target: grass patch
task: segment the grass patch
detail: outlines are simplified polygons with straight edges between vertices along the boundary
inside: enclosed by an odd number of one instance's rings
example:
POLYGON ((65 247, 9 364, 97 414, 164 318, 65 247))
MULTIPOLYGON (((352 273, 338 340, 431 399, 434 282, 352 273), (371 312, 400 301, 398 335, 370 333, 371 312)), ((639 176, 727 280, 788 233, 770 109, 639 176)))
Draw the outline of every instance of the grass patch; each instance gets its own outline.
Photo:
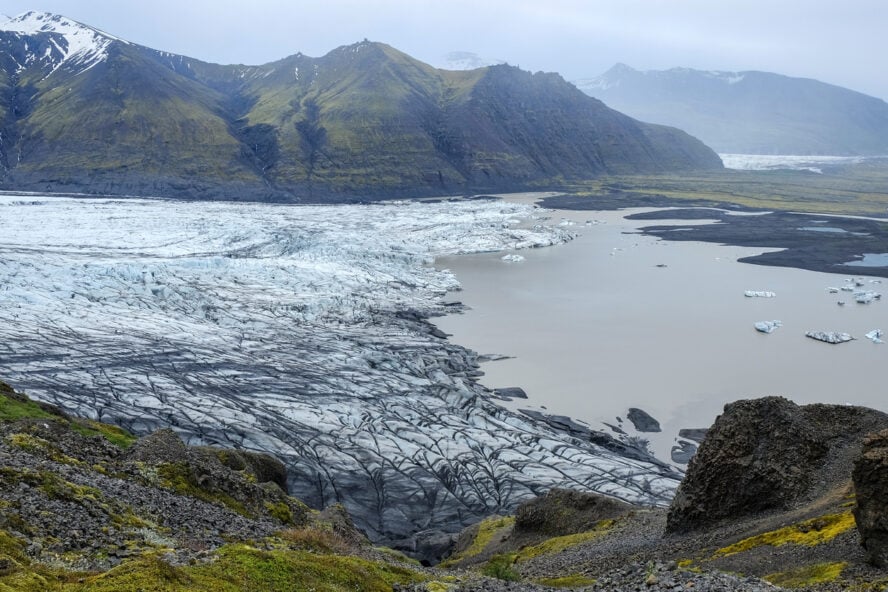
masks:
POLYGON ((111 443, 122 449, 128 449, 138 438, 122 428, 93 420, 79 419, 72 422, 71 427, 77 432, 87 436, 100 435, 111 443))
POLYGON ((575 574, 566 576, 547 578, 542 578, 535 580, 536 583, 545 586, 557 588, 572 588, 590 586, 596 583, 596 579, 580 574, 575 574))
POLYGON ((636 195, 656 195, 675 200, 692 202, 703 201, 720 204, 734 204, 746 207, 773 210, 865 215, 884 215, 888 202, 888 192, 885 188, 888 177, 888 167, 883 163, 874 162, 867 165, 848 166, 839 171, 821 175, 798 171, 739 171, 731 170, 682 174, 644 175, 606 177, 569 185, 565 188, 595 200, 597 195, 608 194, 615 190, 623 193, 628 203, 636 195))
POLYGON ((213 492, 200 488, 191 472, 185 463, 162 463, 157 466, 157 473, 162 485, 180 494, 196 498, 211 503, 220 504, 244 516, 254 517, 252 513, 248 511, 244 504, 227 494, 220 492, 213 492))
POLYGON ((520 575, 513 567, 516 561, 516 556, 513 554, 500 554, 494 556, 486 563, 482 569, 482 573, 487 576, 506 581, 519 581, 520 575))
POLYGON ((58 417, 46 411, 33 401, 26 399, 22 400, 15 396, 9 396, 13 394, 11 390, 3 389, 0 393, 0 421, 14 421, 24 419, 58 418, 58 417))
POLYGON ((834 563, 824 563, 801 567, 787 571, 775 573, 764 576, 764 579, 773 584, 781 587, 790 588, 799 588, 819 584, 833 582, 837 580, 847 565, 847 562, 838 562, 834 563))
POLYGON ((265 508, 272 517, 284 524, 289 525, 294 524, 293 514, 289 506, 284 502, 271 502, 265 501, 264 506, 265 508))
POLYGON ((0 576, 0 592, 11 590, 18 592, 204 592, 241 592, 247 590, 278 592, 391 592, 393 585, 418 583, 427 579, 424 575, 409 569, 354 557, 327 555, 306 551, 263 551, 244 545, 229 545, 218 550, 209 562, 179 567, 170 565, 156 551, 126 562, 102 574, 87 574, 72 572, 55 572, 39 566, 0 576))
POLYGON ((605 534, 612 528, 616 521, 611 519, 598 522, 593 530, 574 534, 551 538, 539 544, 521 550, 518 555, 517 560, 521 562, 525 561, 544 555, 556 554, 567 549, 598 538, 605 534))
POLYGON ((832 514, 819 517, 745 539, 716 551, 714 557, 723 557, 747 551, 751 549, 763 546, 779 546, 787 544, 814 546, 831 541, 837 536, 855 527, 855 521, 853 515, 849 512, 844 513, 832 514))
POLYGON ((329 528, 321 528, 314 526, 309 526, 302 528, 293 528, 281 531, 276 535, 291 549, 299 549, 325 553, 344 553, 348 548, 349 544, 329 528))
POLYGON ((70 465, 82 465, 82 462, 65 454, 55 446, 45 439, 30 434, 22 433, 13 433, 6 437, 6 442, 11 445, 32 454, 36 454, 50 459, 57 462, 70 465))
POLYGON ((513 526, 516 519, 512 516, 505 517, 494 517, 486 519, 479 523, 478 532, 469 547, 440 564, 441 567, 447 567, 464 560, 481 554, 493 539, 495 533, 502 529, 513 526))
POLYGON ((66 481, 54 473, 47 471, 36 471, 28 469, 16 469, 3 466, 0 470, 0 479, 9 483, 25 483, 42 491, 48 498, 80 503, 81 505, 101 503, 102 495, 100 491, 92 487, 79 485, 66 481))

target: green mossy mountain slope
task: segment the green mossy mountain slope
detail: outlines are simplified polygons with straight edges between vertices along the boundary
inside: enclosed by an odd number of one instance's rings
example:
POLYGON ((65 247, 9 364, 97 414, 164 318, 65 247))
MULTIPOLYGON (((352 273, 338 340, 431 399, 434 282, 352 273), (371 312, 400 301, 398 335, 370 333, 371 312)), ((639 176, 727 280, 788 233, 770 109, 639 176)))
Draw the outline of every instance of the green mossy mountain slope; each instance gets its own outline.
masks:
POLYGON ((299 54, 261 66, 218 66, 112 39, 103 60, 86 69, 34 57, 52 33, 24 34, 0 31, 0 127, 4 131, 0 145, 0 187, 5 189, 214 198, 275 199, 294 201, 339 201, 386 196, 404 196, 534 188, 609 174, 662 172, 722 168, 719 158, 699 141, 678 130, 640 123, 581 93, 556 74, 530 73, 505 65, 464 72, 439 71, 385 44, 366 41, 337 49, 318 59, 299 54))

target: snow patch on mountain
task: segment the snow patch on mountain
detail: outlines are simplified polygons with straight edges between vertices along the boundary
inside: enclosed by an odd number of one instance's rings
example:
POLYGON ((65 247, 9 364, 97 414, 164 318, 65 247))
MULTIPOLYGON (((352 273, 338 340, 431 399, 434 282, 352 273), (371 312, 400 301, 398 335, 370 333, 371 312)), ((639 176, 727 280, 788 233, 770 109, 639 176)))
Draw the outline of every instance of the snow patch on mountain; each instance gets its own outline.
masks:
POLYGON ((104 60, 107 56, 107 48, 114 41, 128 43, 116 37, 62 16, 46 12, 29 11, 7 21, 0 26, 0 30, 26 35, 49 34, 52 47, 48 48, 44 56, 36 56, 40 59, 50 58, 52 62, 52 73, 64 64, 71 66, 81 73, 88 70, 104 60))

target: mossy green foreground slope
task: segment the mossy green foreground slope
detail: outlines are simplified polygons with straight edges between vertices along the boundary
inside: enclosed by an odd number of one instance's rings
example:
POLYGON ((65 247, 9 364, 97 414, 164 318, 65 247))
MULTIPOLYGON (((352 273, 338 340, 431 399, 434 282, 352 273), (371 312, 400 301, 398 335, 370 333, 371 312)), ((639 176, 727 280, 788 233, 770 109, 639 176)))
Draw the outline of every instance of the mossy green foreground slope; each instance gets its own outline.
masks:
POLYGON ((0 382, 0 592, 149 591, 390 591, 394 585, 429 581, 412 561, 394 552, 373 548, 351 523, 346 513, 337 505, 323 512, 312 511, 280 489, 274 458, 235 451, 187 447, 168 431, 139 440, 116 427, 68 416, 51 407, 39 405, 0 382))
MULTIPOLYGON (((285 493, 286 475, 274 457, 242 451, 188 446, 166 429, 138 439, 119 428, 68 416, 55 408, 32 401, 0 382, 0 592, 290 591, 339 592, 466 592, 474 590, 536 592, 558 588, 608 590, 730 590, 752 592, 774 589, 767 582, 790 589, 876 591, 888 588, 888 573, 866 563, 852 510, 857 502, 841 466, 815 488, 819 493, 787 508, 732 517, 703 530, 667 534, 667 510, 636 507, 599 495, 559 489, 520 505, 514 517, 493 517, 463 531, 449 560, 434 568, 424 567, 394 551, 372 546, 339 505, 315 512, 285 493)), ((885 423, 888 416, 859 408, 867 422, 885 423)), ((840 451, 858 446, 842 442, 840 451)))
POLYGON ((67 42, 53 29, 62 18, 44 14, 40 33, 26 34, 0 30, 0 95, 0 186, 4 189, 182 197, 338 201, 397 195, 410 196, 478 191, 524 189, 611 174, 653 173, 699 169, 721 169, 721 161, 707 146, 677 129, 641 123, 606 107, 554 74, 530 73, 508 65, 463 72, 437 70, 385 44, 366 41, 337 49, 318 59, 298 54, 262 66, 220 66, 123 42, 81 25, 107 43, 103 59, 85 69, 35 53, 67 42))

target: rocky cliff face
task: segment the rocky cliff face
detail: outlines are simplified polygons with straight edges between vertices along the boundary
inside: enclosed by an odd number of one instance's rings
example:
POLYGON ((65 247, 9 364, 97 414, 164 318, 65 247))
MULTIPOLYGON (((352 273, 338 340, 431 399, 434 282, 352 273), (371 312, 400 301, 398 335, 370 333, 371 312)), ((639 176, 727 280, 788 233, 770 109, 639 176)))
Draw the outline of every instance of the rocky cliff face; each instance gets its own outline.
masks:
POLYGON ((700 142, 678 130, 644 124, 616 112, 585 95, 555 74, 532 74, 504 65, 463 72, 437 70, 383 44, 364 42, 337 49, 318 59, 298 54, 263 66, 219 66, 138 46, 57 15, 29 13, 0 26, 0 131, 0 186, 7 189, 182 197, 319 201, 344 201, 396 195, 410 196, 529 188, 610 173, 637 173, 722 168, 719 158, 700 142))
POLYGON ((867 438, 864 442, 862 454, 854 464, 853 477, 857 500, 854 513, 857 526, 861 536, 861 542, 867 552, 869 561, 882 568, 888 568, 888 430, 883 430, 867 438))
POLYGON ((694 457, 670 507, 667 529, 671 532, 684 532, 716 524, 723 520, 755 515, 766 510, 786 510, 824 494, 830 489, 849 480, 853 460, 859 452, 865 435, 888 425, 888 415, 866 408, 832 405, 815 405, 799 406, 784 398, 768 397, 760 399, 739 401, 726 406, 723 414, 718 417, 694 457))

